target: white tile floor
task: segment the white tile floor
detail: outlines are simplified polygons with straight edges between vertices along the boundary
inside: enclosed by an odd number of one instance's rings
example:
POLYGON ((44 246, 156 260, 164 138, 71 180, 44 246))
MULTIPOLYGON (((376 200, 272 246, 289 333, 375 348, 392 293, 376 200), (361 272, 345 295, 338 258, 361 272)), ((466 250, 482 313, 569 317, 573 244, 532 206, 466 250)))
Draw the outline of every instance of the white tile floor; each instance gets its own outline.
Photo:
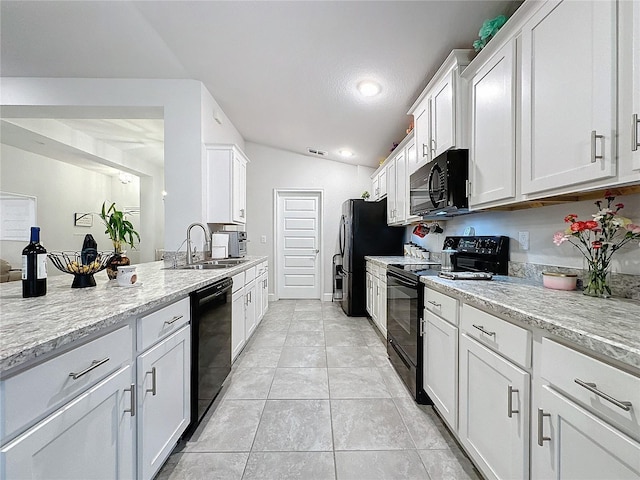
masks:
POLYGON ((480 477, 431 408, 415 404, 388 361, 384 342, 366 317, 346 317, 337 304, 306 300, 273 302, 251 340, 236 361, 220 395, 194 435, 171 456, 157 477, 161 480, 242 479, 368 480, 387 479, 476 480, 480 477))

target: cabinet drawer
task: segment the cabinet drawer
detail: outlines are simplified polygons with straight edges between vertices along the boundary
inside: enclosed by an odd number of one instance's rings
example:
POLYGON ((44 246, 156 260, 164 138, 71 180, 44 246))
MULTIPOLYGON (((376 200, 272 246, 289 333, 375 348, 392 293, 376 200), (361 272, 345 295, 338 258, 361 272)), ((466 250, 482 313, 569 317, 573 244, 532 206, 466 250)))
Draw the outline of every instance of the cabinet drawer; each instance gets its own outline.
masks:
POLYGON ((257 267, 256 277, 260 277, 267 269, 267 262, 261 262, 257 267))
POLYGON ((30 424, 74 398, 93 385, 122 366, 130 364, 132 360, 132 327, 128 325, 76 348, 14 376, 0 382, 0 403, 4 407, 3 418, 4 422, 0 424, 2 439, 8 438, 30 424))
POLYGON ((138 319, 137 324, 137 348, 140 353, 156 342, 174 332, 190 321, 190 306, 189 297, 173 303, 163 308, 138 319))
POLYGON ((244 283, 245 285, 249 283, 256 278, 256 267, 254 266, 245 270, 245 281, 244 283))
POLYGON ((425 287, 424 294, 424 303, 425 309, 434 313, 453 324, 457 326, 458 324, 458 300, 447 295, 425 287))
POLYGON ((232 293, 234 293, 239 290, 243 288, 245 284, 245 272, 243 271, 239 273, 232 276, 232 293))
POLYGON ((619 428, 640 440, 640 378, 632 375, 549 339, 542 338, 542 357, 541 376, 555 389, 560 391, 573 398, 586 407, 600 415, 619 428), (631 406, 623 404, 616 405, 613 401, 624 402, 630 402, 631 406), (609 397, 609 400, 593 391, 594 389, 609 397), (580 385, 578 381, 590 385, 584 386, 580 385))
POLYGON ((463 303, 462 311, 461 327, 469 336, 477 339, 487 346, 520 365, 529 368, 531 364, 532 332, 463 303))

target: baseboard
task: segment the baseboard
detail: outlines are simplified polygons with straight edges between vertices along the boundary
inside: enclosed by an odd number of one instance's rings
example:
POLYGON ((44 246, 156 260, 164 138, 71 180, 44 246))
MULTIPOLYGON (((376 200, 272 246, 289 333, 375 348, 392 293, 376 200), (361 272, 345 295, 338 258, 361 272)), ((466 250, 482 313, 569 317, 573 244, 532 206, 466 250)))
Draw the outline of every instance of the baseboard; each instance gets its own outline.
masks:
POLYGON ((324 293, 323 295, 323 299, 321 299, 325 302, 331 302, 333 297, 333 294, 329 293, 324 293))

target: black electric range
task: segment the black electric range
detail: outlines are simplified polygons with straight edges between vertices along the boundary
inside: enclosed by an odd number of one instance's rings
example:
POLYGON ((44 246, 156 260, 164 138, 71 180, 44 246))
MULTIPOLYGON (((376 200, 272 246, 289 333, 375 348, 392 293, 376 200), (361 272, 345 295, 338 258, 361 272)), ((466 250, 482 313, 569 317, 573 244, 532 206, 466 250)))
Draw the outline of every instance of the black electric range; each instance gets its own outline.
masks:
MULTIPOLYGON (((440 272, 440 263, 427 264, 392 264, 387 267, 387 353, 392 364, 418 403, 428 404, 432 403, 424 391, 422 383, 423 373, 423 328, 424 291, 419 280, 421 276, 437 276, 440 272)), ((481 272, 504 275, 508 274, 509 238, 502 236, 480 236, 474 237, 465 236, 461 237, 446 237, 442 249, 453 249, 457 252, 452 256, 453 272, 481 272)))

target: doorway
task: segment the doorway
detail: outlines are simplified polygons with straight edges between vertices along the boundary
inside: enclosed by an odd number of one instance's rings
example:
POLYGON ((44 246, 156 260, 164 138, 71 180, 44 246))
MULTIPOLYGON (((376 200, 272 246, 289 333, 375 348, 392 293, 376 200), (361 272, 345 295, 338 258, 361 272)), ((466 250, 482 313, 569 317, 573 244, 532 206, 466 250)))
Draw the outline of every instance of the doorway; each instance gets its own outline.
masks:
POLYGON ((275 242, 274 263, 275 269, 275 292, 278 299, 321 299, 322 293, 322 242, 323 192, 319 190, 291 190, 275 189, 274 194, 274 206, 275 216, 274 220, 275 242))

